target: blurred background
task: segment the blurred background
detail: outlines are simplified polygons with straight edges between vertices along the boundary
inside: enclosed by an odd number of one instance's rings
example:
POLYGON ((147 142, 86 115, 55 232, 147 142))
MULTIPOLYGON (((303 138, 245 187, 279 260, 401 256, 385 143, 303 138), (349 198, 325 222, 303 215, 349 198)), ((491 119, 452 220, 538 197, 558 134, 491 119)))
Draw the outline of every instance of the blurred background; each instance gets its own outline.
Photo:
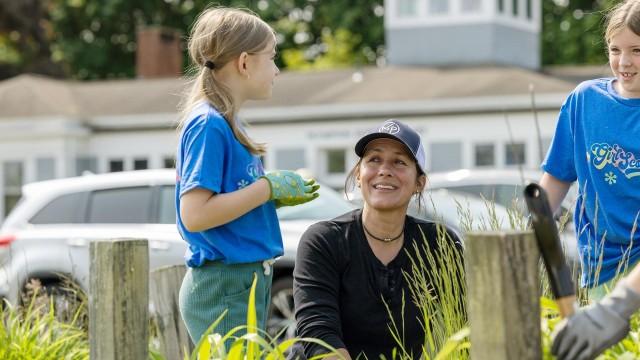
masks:
MULTIPOLYGON (((279 74, 271 100, 248 103, 240 113, 253 139, 269 145, 263 160, 266 169, 302 169, 322 184, 320 199, 307 204, 278 210, 285 254, 275 263, 268 333, 294 336, 292 273, 299 236, 313 223, 333 218, 362 204, 357 194, 344 199, 344 179, 357 160, 352 147, 365 131, 389 118, 401 119, 422 133, 430 182, 422 208, 412 202, 410 214, 442 222, 456 231, 523 228, 522 184, 540 178, 539 166, 553 137, 557 114, 565 97, 580 81, 609 75, 602 36, 603 12, 613 1, 517 0, 256 0, 252 1, 219 1, 214 4, 249 8, 271 24, 277 33, 279 74)), ((148 239, 151 269, 183 263, 186 244, 175 229, 175 169, 177 107, 190 72, 185 46, 190 24, 210 2, 198 0, 0 0, 0 251, 0 297, 16 303, 35 278, 65 306, 78 296, 66 290, 68 281, 86 291, 89 279, 89 244, 96 239, 131 237, 148 239)), ((569 223, 561 238, 571 264, 578 264, 573 225, 569 223)), ((565 224, 570 221, 573 195, 562 204, 565 224)))
MULTIPOLYGON (((273 26, 278 33, 278 64, 282 70, 270 101, 251 103, 241 114, 255 139, 269 143, 269 151, 263 160, 266 168, 306 169, 326 185, 340 191, 346 175, 356 160, 352 147, 359 135, 386 118, 399 118, 420 130, 427 150, 427 168, 430 173, 466 169, 537 169, 553 135, 557 112, 565 96, 583 79, 609 75, 601 32, 603 12, 614 1, 522 0, 260 0, 256 1, 219 1, 214 4, 250 8, 273 26)), ((82 175, 145 169, 173 168, 175 158, 177 107, 189 70, 184 40, 196 15, 210 2, 197 0, 0 0, 0 222, 19 201, 25 183, 82 175)))

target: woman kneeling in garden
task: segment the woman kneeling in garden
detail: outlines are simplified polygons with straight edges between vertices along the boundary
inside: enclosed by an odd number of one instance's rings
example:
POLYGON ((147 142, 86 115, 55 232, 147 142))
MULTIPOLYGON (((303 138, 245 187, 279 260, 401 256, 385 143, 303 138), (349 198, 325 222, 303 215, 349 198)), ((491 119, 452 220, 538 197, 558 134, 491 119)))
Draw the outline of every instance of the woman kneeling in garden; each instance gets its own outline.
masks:
MULTIPOLYGON (((414 291, 410 291, 411 284, 403 274, 411 274, 414 259, 438 256, 437 249, 449 244, 457 258, 461 255, 461 244, 455 234, 432 222, 417 219, 406 214, 413 195, 420 200, 427 181, 425 171, 425 155, 419 134, 407 125, 395 120, 389 120, 361 138, 355 146, 355 152, 360 158, 347 178, 345 189, 352 189, 354 183, 360 188, 364 202, 363 207, 329 221, 324 221, 311 226, 304 234, 298 247, 294 277, 294 297, 298 336, 320 339, 335 348, 348 359, 364 355, 370 359, 377 359, 382 355, 389 359, 394 348, 405 357, 419 358, 425 344, 425 322, 414 291), (397 342, 391 334, 394 327, 400 337, 397 342)), ((325 348, 308 342, 304 349, 307 357, 328 352, 325 348)), ((427 292, 437 296, 439 290, 429 284, 427 292)), ((441 269, 429 268, 428 272, 437 272, 441 269)), ((460 277, 451 281, 460 284, 460 277)))

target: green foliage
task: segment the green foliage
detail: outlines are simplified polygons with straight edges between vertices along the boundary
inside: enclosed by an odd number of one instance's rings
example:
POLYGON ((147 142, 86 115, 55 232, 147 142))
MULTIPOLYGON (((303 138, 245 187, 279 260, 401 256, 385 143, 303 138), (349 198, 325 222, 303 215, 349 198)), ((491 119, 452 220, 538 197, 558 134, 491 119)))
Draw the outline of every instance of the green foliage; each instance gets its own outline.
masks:
POLYGON ((18 65, 22 61, 22 57, 19 52, 15 47, 9 36, 5 34, 0 34, 0 63, 6 63, 14 65, 18 65))
MULTIPOLYGON (((554 330, 561 320, 558 307, 555 301, 551 300, 553 298, 549 284, 548 275, 546 270, 542 264, 540 264, 540 274, 542 295, 540 300, 541 312, 541 328, 543 360, 551 360, 556 358, 551 354, 552 336, 554 330)), ((630 326, 631 330, 626 338, 608 349, 595 359, 600 360, 628 360, 640 358, 640 314, 636 313, 631 319, 630 326)), ((576 287, 576 298, 579 306, 587 306, 593 301, 589 296, 589 291, 585 288, 576 287)), ((615 283, 624 276, 627 269, 629 253, 627 253, 617 269, 612 282, 615 283)), ((559 231, 563 230, 571 217, 571 213, 567 212, 559 220, 559 231)), ((596 264, 588 264, 595 269, 595 277, 599 277, 602 261, 602 256, 596 264)), ((574 268, 572 274, 575 284, 579 284, 581 276, 579 270, 574 268)), ((611 290, 605 284, 603 292, 607 293, 611 290)), ((585 204, 583 201, 581 209, 575 211, 584 211, 585 204)), ((599 245, 601 250, 603 245, 599 245)), ((632 231, 635 231, 635 225, 632 231)))
POLYGON ((257 277, 255 273, 249 297, 246 325, 236 327, 224 335, 212 332, 226 315, 226 311, 211 324, 196 346, 189 360, 284 360, 286 351, 299 342, 311 342, 323 346, 328 350, 328 354, 315 358, 320 359, 330 356, 335 356, 340 359, 345 358, 326 343, 317 339, 303 338, 288 339, 280 343, 274 338, 270 338, 268 334, 257 327, 257 320, 255 304, 255 290, 257 283, 257 277))
POLYGON ((617 2, 612 0, 583 0, 577 1, 559 0, 543 1, 542 58, 542 64, 603 64, 607 62, 605 43, 603 39, 604 27, 604 16, 607 10, 617 2))
POLYGON ((2 313, 0 325, 0 359, 7 360, 38 359, 47 360, 70 359, 89 359, 88 337, 86 331, 76 324, 82 316, 84 307, 80 307, 76 310, 75 315, 68 324, 57 320, 53 304, 54 300, 45 294, 41 294, 36 290, 25 308, 12 307, 8 303, 2 313))
MULTIPOLYGON (((457 251, 446 238, 441 228, 438 239, 439 247, 435 254, 425 250, 416 253, 430 254, 424 258, 411 258, 412 272, 403 274, 410 288, 406 301, 416 302, 422 314, 421 320, 426 334, 424 359, 442 360, 447 359, 468 359, 471 345, 469 338, 469 329, 464 308, 466 285, 462 260, 457 251)), ((12 307, 7 304, 0 314, 0 359, 14 360, 31 359, 89 359, 88 336, 86 326, 86 297, 78 293, 81 302, 66 322, 62 322, 54 307, 55 299, 48 296, 42 287, 36 283, 25 296, 25 307, 12 307)), ((321 340, 306 338, 295 338, 280 342, 258 329, 255 308, 255 294, 256 278, 254 277, 248 305, 247 325, 238 326, 225 334, 214 333, 215 328, 226 314, 222 314, 209 328, 188 359, 195 360, 254 360, 258 359, 283 360, 286 352, 295 344, 301 342, 311 342, 327 347, 328 354, 320 357, 334 356, 343 357, 321 340)), ((546 272, 542 270, 541 325, 543 360, 553 360, 550 350, 552 341, 551 334, 561 320, 557 305, 551 298, 546 272)), ((603 353, 597 360, 628 360, 640 358, 640 315, 636 314, 631 320, 631 331, 626 338, 603 353)), ((402 348, 402 324, 391 323, 389 329, 399 346, 393 359, 409 359, 408 355, 402 348)), ((461 203, 458 209, 462 217, 469 216, 461 221, 472 229, 473 221, 461 203)), ((524 222, 516 217, 522 212, 513 209, 512 227, 519 228, 524 222)), ((578 298, 581 305, 586 305, 589 301, 587 292, 580 288, 578 298)), ((481 220, 481 227, 488 229, 497 223, 495 219, 481 220)), ((164 360, 163 356, 150 348, 150 359, 164 360)), ((487 203, 490 214, 493 204, 487 203)), ((561 224, 566 224, 567 218, 561 220, 561 224)))
POLYGON ((295 48, 282 50, 282 58, 284 63, 287 68, 304 70, 315 69, 328 69, 340 67, 347 67, 356 64, 366 63, 364 56, 356 52, 356 47, 361 40, 361 36, 353 34, 348 30, 343 28, 339 28, 334 32, 326 28, 322 35, 322 42, 326 48, 325 52, 319 55, 314 58, 306 55, 311 51, 311 48, 303 49, 299 49, 295 48))
MULTIPOLYGON (((469 331, 465 307, 466 287, 462 254, 452 242, 444 228, 440 226, 438 230, 437 249, 433 251, 429 250, 426 240, 421 250, 416 244, 414 254, 426 254, 426 257, 418 256, 410 256, 411 265, 411 272, 403 274, 408 285, 410 297, 407 301, 411 301, 417 305, 421 315, 420 321, 425 333, 425 342, 423 348, 423 356, 424 360, 461 359, 468 359, 470 344, 468 337, 469 331)), ((390 330, 398 346, 397 358, 405 360, 413 359, 403 346, 403 324, 391 323, 390 330)))
MULTIPOLYGON (((631 330, 626 338, 621 341, 617 344, 609 348, 596 358, 598 360, 628 360, 640 358, 640 315, 636 314, 631 319, 631 330)), ((559 310, 556 303, 547 295, 541 296, 541 327, 543 355, 543 360, 552 360, 556 358, 550 352, 552 342, 552 334, 556 326, 560 323, 561 319, 559 315, 559 310)))
POLYGON ((52 58, 64 65, 67 73, 76 78, 85 79, 119 77, 133 77, 135 69, 136 29, 142 26, 163 26, 185 30, 193 21, 199 10, 204 8, 208 3, 202 0, 186 1, 123 0, 49 0, 49 21, 54 34, 51 39, 52 58))
MULTIPOLYGON (((373 64, 384 56, 383 0, 320 1, 316 0, 220 0, 213 2, 204 0, 33 0, 22 6, 18 6, 22 1, 0 0, 0 78, 26 71, 84 79, 135 77, 136 28, 142 26, 162 26, 180 29, 185 36, 197 14, 209 5, 243 7, 254 11, 276 29, 282 57, 277 59, 279 67, 297 69, 311 69, 373 64)), ((615 4, 614 0, 552 0, 542 2, 542 64, 601 64, 606 62, 602 30, 604 10, 615 4)))
POLYGON ((288 53, 281 65, 294 68, 323 68, 350 65, 371 64, 384 55, 383 0, 359 0, 326 2, 302 0, 272 0, 261 2, 269 4, 265 10, 258 10, 259 14, 272 23, 282 40, 278 47, 288 53))
MULTIPOLYGON (((302 51, 304 62, 314 63, 318 67, 330 67, 375 62, 383 53, 384 33, 382 19, 382 0, 365 0, 325 2, 302 0, 222 0, 214 2, 201 0, 34 0, 32 8, 16 8, 9 20, 18 20, 30 27, 30 38, 21 37, 11 21, 5 21, 6 26, 0 26, 0 66, 13 66, 17 71, 28 70, 27 64, 43 58, 61 69, 69 76, 80 79, 135 77, 136 28, 143 26, 159 26, 179 29, 186 37, 196 16, 208 6, 229 6, 246 8, 255 12, 274 27, 278 34, 278 46, 282 51, 302 51)), ((0 0, 0 8, 12 9, 13 0, 0 0)), ((287 63, 277 58, 279 67, 287 67, 287 63)))

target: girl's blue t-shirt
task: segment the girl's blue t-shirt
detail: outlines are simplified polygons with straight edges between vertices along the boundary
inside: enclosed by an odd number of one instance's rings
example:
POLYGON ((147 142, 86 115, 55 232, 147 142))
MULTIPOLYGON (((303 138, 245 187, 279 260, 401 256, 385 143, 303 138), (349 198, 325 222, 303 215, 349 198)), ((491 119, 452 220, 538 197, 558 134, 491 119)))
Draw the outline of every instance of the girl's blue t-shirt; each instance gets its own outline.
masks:
POLYGON ((184 226, 179 210, 182 195, 195 188, 202 188, 217 194, 230 193, 241 189, 251 184, 265 173, 259 157, 250 153, 235 137, 228 123, 218 111, 207 103, 202 103, 193 109, 181 132, 176 159, 176 196, 177 226, 182 237, 189 245, 185 256, 188 267, 199 267, 207 260, 214 261, 219 260, 226 264, 257 262, 283 255, 283 245, 274 202, 269 201, 228 223, 200 232, 189 232, 184 226))
POLYGON ((640 231, 636 230, 640 220, 640 100, 621 97, 613 88, 614 78, 585 81, 571 93, 562 106, 553 140, 546 158, 542 165, 543 170, 561 180, 569 182, 578 181, 579 193, 574 215, 574 221, 578 238, 578 246, 582 267, 582 286, 592 287, 612 279, 618 270, 622 271, 626 265, 631 266, 640 259, 640 231))

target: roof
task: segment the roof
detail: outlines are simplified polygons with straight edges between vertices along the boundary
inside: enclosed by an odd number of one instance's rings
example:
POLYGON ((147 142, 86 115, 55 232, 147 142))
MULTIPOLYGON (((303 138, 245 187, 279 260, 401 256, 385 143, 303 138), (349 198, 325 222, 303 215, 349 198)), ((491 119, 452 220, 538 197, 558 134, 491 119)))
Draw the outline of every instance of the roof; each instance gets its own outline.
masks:
POLYGON ((611 69, 608 64, 603 64, 599 65, 574 65, 552 66, 546 67, 542 72, 548 75, 563 80, 578 83, 587 80, 596 78, 611 77, 612 75, 611 69))
POLYGON ((387 67, 383 68, 368 67, 360 69, 350 69, 309 72, 288 72, 276 80, 273 99, 264 102, 264 106, 342 104, 347 103, 369 103, 433 99, 524 94, 529 93, 529 84, 533 84, 537 92, 546 93, 567 92, 575 87, 575 83, 558 79, 539 73, 525 69, 509 67, 466 67, 445 69, 426 67, 387 67))
MULTIPOLYGON (((561 69, 555 68, 549 73, 537 72, 521 68, 484 66, 452 68, 412 67, 390 67, 370 67, 317 71, 286 71, 280 74, 275 84, 272 99, 258 102, 249 102, 246 107, 250 110, 305 107, 345 106, 388 103, 417 102, 428 100, 498 97, 528 96, 531 84, 536 94, 566 94, 576 86, 575 76, 561 76, 561 69)), ((71 80, 58 80, 36 75, 25 74, 0 82, 0 118, 59 116, 78 118, 146 114, 175 113, 187 80, 180 78, 107 80, 82 82, 71 80)), ((595 70, 591 68, 583 71, 582 77, 595 70)), ((454 107, 458 101, 454 101, 449 107, 454 107)))
POLYGON ((180 95, 185 84, 183 80, 176 78, 154 79, 139 79, 92 81, 82 82, 71 80, 58 80, 39 75, 24 74, 13 78, 0 82, 0 118, 21 117, 56 116, 77 117, 81 118, 102 115, 145 114, 154 113, 174 113, 180 99, 180 95))

